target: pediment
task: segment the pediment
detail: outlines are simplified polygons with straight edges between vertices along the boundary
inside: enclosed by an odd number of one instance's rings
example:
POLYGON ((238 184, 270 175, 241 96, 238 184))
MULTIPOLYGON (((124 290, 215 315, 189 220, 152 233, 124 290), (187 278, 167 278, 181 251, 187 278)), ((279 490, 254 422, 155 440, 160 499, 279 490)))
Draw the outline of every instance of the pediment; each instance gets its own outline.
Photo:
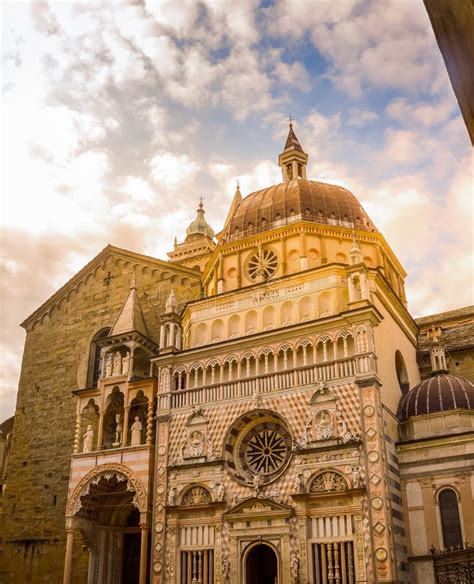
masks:
POLYGON ((269 498, 250 497, 236 505, 225 514, 226 519, 230 521, 233 519, 238 520, 244 517, 250 519, 262 516, 269 517, 273 517, 277 516, 286 517, 290 516, 294 512, 292 508, 269 498))
POLYGON ((194 270, 171 262, 162 260, 116 247, 109 244, 89 262, 28 317, 20 325, 27 330, 38 322, 42 322, 45 317, 49 316, 56 310, 61 310, 74 296, 77 291, 97 277, 104 278, 104 271, 106 278, 108 265, 119 260, 124 263, 128 262, 135 267, 157 270, 165 276, 169 277, 176 275, 196 281, 200 280, 200 274, 194 270))

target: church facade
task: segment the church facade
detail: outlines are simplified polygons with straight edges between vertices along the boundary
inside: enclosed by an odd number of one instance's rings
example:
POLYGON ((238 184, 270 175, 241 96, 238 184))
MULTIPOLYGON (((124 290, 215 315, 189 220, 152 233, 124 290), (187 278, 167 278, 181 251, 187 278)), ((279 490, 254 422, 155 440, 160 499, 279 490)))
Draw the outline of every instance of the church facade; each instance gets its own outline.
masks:
MULTIPOLYGON (((3 506, 5 558, 12 581, 106 584, 330 584, 435 582, 436 558, 431 549, 466 551, 466 541, 474 541, 473 384, 465 378, 449 375, 441 330, 426 337, 432 375, 422 381, 417 357, 419 328, 407 310, 403 267, 352 193, 344 188, 306 179, 307 157, 291 126, 279 160, 283 182, 243 197, 238 187, 224 226, 217 236, 206 221, 202 201, 182 243, 175 242, 169 263, 109 246, 24 323, 27 337, 14 434, 30 433, 30 444, 11 448, 3 506), (23 464, 38 443, 31 425, 34 412, 46 411, 42 389, 45 369, 51 372, 45 382, 62 396, 62 412, 51 425, 58 442, 54 456, 41 458, 34 470, 23 464), (48 466, 62 469, 63 483, 55 487, 64 498, 30 522, 29 510, 39 505, 38 482, 48 466), (48 530, 53 534, 60 519, 67 535, 44 537, 44 526, 56 512, 57 519, 48 530), (25 556, 15 567, 15 549, 25 556), (21 536, 22 516, 29 526, 21 536), (30 537, 31 556, 23 552, 30 537)), ((43 452, 52 445, 45 434, 43 452)))

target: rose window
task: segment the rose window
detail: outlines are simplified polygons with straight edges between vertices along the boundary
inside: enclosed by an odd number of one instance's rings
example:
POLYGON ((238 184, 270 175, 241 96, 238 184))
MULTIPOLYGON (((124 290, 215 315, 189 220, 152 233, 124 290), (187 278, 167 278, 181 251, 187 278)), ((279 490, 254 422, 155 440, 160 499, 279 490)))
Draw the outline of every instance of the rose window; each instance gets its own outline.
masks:
POLYGON ((226 441, 225 455, 228 468, 239 482, 249 485, 255 484, 255 476, 261 484, 270 483, 283 473, 290 461, 292 440, 290 435, 282 420, 271 412, 256 412, 249 416, 245 416, 236 423, 228 434, 226 441))
POLYGON ((268 474, 277 471, 285 461, 287 452, 287 447, 284 437, 276 431, 272 429, 262 428, 250 438, 245 448, 245 456, 246 462, 249 468, 259 474, 268 474))
POLYGON ((267 249, 265 250, 260 250, 257 254, 253 255, 249 261, 247 268, 250 278, 255 281, 260 281, 269 279, 274 275, 278 267, 278 259, 276 255, 273 251, 267 249))

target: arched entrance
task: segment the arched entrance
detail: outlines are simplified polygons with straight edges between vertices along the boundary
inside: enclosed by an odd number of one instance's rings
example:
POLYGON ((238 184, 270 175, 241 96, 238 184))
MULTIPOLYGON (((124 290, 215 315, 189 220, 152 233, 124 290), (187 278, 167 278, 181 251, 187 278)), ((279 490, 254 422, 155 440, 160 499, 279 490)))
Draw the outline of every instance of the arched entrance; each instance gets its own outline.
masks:
POLYGON ((89 550, 88 584, 100 584, 106 582, 117 584, 147 584, 147 527, 143 521, 144 493, 141 483, 132 477, 128 471, 121 468, 113 468, 109 465, 101 472, 97 469, 86 476, 76 488, 68 503, 67 514, 67 542, 64 579, 64 584, 69 584, 73 572, 72 561, 72 544, 74 531, 82 533, 89 550))
POLYGON ((246 556, 245 563, 245 584, 278 584, 278 563, 276 554, 272 548, 266 544, 262 543, 253 546, 246 556))

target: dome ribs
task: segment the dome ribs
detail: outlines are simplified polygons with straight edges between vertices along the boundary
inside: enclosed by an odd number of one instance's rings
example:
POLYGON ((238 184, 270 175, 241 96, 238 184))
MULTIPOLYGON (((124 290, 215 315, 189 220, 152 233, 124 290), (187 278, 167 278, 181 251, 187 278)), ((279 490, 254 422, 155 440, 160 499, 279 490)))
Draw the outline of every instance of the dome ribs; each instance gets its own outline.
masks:
POLYGON ((398 410, 398 414, 401 420, 406 420, 413 416, 423 415, 459 409, 471 409, 474 405, 474 386, 469 380, 452 375, 443 373, 434 375, 434 376, 424 380, 414 387, 405 395, 401 398, 398 410))
POLYGON ((252 234, 264 231, 301 219, 320 224, 326 224, 369 231, 375 231, 369 218, 354 195, 346 189, 335 185, 300 179, 278 184, 252 193, 245 197, 229 222, 226 233, 229 240, 233 240, 245 237, 252 234))

